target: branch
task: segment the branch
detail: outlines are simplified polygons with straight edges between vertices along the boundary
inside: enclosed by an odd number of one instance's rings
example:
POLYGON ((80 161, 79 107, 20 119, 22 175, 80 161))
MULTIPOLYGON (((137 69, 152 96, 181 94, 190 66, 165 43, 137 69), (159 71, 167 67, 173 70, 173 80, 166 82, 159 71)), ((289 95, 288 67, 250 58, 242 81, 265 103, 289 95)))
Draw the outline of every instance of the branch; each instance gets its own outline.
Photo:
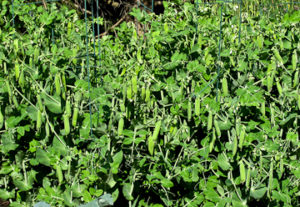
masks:
POLYGON ((84 13, 85 12, 90 15, 92 14, 92 12, 84 9, 85 8, 81 8, 80 5, 76 4, 77 3, 70 2, 66 0, 63 0, 63 2, 67 5, 71 5, 71 7, 75 7, 77 11, 80 11, 84 13))
POLYGON ((121 19, 112 26, 106 31, 100 34, 101 35, 94 36, 97 38, 102 37, 108 34, 110 30, 112 30, 116 27, 123 22, 123 20, 127 17, 128 13, 128 11, 121 19))

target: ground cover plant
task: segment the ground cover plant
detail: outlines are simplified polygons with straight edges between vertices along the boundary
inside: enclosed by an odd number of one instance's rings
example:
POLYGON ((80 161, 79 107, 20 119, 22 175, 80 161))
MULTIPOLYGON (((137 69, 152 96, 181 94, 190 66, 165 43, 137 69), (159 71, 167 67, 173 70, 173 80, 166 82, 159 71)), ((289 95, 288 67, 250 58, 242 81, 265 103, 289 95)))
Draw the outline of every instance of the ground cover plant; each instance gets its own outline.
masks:
POLYGON ((200 5, 197 11, 193 4, 185 3, 179 7, 171 3, 164 2, 165 13, 157 16, 134 9, 130 14, 145 26, 145 33, 139 36, 132 22, 124 22, 116 29, 117 37, 105 36, 93 46, 93 36, 89 35, 87 43, 85 28, 92 28, 91 23, 80 20, 75 12, 64 7, 58 8, 55 3, 48 4, 48 10, 33 4, 14 8, 16 26, 12 28, 11 7, 9 1, 2 1, 0 7, 0 156, 0 198, 11 202, 10 206, 31 206, 39 201, 44 201, 54 206, 74 206, 91 201, 105 193, 112 194, 115 206, 272 206, 299 206, 300 188, 299 145, 300 91, 299 86, 300 10, 291 10, 285 14, 263 11, 242 11, 241 38, 239 43, 239 22, 238 7, 233 4, 200 5))

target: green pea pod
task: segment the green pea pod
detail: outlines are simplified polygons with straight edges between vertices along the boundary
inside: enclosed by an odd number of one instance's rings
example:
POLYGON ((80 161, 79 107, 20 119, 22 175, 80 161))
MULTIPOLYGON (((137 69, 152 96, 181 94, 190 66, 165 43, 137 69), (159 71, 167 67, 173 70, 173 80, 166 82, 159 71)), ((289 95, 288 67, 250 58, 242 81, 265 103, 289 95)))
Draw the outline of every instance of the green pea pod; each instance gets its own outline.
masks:
POLYGON ((39 130, 41 128, 42 122, 42 112, 39 110, 38 109, 37 115, 36 130, 39 130))
POLYGON ((34 60, 33 58, 35 64, 36 63, 38 62, 39 54, 39 49, 37 46, 34 51, 34 60))
POLYGON ((42 113, 43 109, 43 106, 40 94, 37 94, 37 100, 40 112, 41 111, 42 113))
POLYGON ((60 81, 61 77, 60 79, 60 75, 58 72, 55 76, 55 83, 56 93, 59 97, 61 94, 61 85, 60 81))
POLYGON ((125 105, 123 101, 121 101, 120 106, 121 112, 125 112, 126 110, 126 109, 125 105))
POLYGON ((153 111, 153 116, 156 117, 158 113, 158 107, 156 106, 153 111))
POLYGON ((272 106, 273 105, 270 105, 271 119, 271 123, 274 124, 275 124, 275 119, 274 110, 272 106))
POLYGON ((278 50, 276 49, 274 49, 274 53, 275 57, 281 66, 282 64, 283 66, 283 60, 278 50))
POLYGON ((133 76, 131 80, 132 84, 132 90, 134 94, 137 94, 138 91, 137 86, 137 76, 133 76))
POLYGON ((137 40, 138 38, 137 34, 136 29, 133 29, 133 40, 137 40))
POLYGON ((208 116, 207 129, 209 132, 212 128, 212 123, 213 119, 212 121, 213 117, 212 112, 210 111, 208 116))
POLYGON ((74 128, 77 124, 77 120, 79 111, 79 109, 76 105, 73 110, 72 125, 74 128))
POLYGON ((33 58, 29 58, 29 64, 30 68, 33 68, 33 58))
POLYGON ((64 125, 65 135, 68 135, 70 132, 70 127, 69 116, 65 115, 63 115, 64 121, 64 125))
POLYGON ((268 193, 269 197, 271 196, 271 192, 273 188, 273 159, 272 159, 270 164, 269 177, 268 189, 268 193))
POLYGON ((8 73, 7 68, 7 64, 4 60, 3 65, 3 70, 5 75, 9 74, 8 73))
POLYGON ((72 51, 73 53, 73 57, 72 62, 75 66, 77 64, 78 60, 76 57, 77 55, 77 51, 78 53, 77 47, 75 50, 75 47, 72 51))
POLYGON ((23 89, 25 85, 25 79, 23 69, 20 74, 20 76, 18 80, 18 82, 21 88, 23 89))
POLYGON ((111 115, 109 120, 108 127, 108 131, 111 131, 113 124, 113 120, 111 115))
POLYGON ((155 142, 156 141, 158 137, 162 122, 160 119, 156 124, 155 127, 152 138, 155 142))
POLYGON ((282 39, 281 38, 279 42, 280 48, 282 51, 284 48, 282 39))
POLYGON ((15 54, 17 54, 19 50, 19 48, 18 39, 14 39, 14 46, 15 54))
POLYGON ((245 128, 243 125, 240 133, 239 146, 240 150, 242 150, 244 140, 245 136, 245 128))
POLYGON ((235 63, 234 57, 230 56, 230 62, 233 67, 237 66, 236 65, 236 61, 235 63))
POLYGON ((4 123, 4 117, 1 110, 1 106, 0 109, 0 129, 3 127, 4 123))
POLYGON ((67 29, 67 35, 70 36, 71 34, 72 27, 71 22, 68 22, 67 29))
POLYGON ((295 71, 297 68, 297 64, 298 60, 297 56, 297 52, 295 49, 292 56, 292 69, 295 71))
POLYGON ((66 100, 66 92, 64 88, 65 87, 62 87, 62 90, 61 97, 64 99, 62 100, 66 100))
POLYGON ((65 73, 63 71, 61 78, 64 89, 65 92, 67 92, 67 88, 66 81, 65 73))
POLYGON ((127 98, 128 100, 132 100, 132 88, 130 84, 127 88, 127 98))
POLYGON ((236 118, 236 124, 235 129, 237 137, 238 136, 240 136, 241 123, 241 119, 240 118, 236 118))
POLYGON ((263 47, 263 45, 264 39, 262 35, 259 35, 257 38, 257 40, 258 48, 262 49, 263 47))
POLYGON ((240 173, 241 184, 242 182, 243 184, 246 180, 246 175, 245 166, 242 160, 239 165, 240 173))
POLYGON ((20 68, 18 63, 16 63, 15 66, 15 74, 16 80, 18 80, 20 75, 20 68))
POLYGON ((268 92, 271 92, 273 85, 273 75, 271 74, 270 73, 267 77, 267 86, 268 92))
POLYGON ((45 125, 46 138, 48 138, 50 135, 50 130, 49 125, 47 122, 45 125))
POLYGON ((279 93, 280 97, 281 96, 283 95, 282 88, 280 84, 279 79, 277 79, 276 82, 277 89, 279 93))
POLYGON ((137 54, 137 59, 139 63, 143 63, 142 57, 141 54, 141 49, 138 49, 137 54))
POLYGON ((264 117, 265 115, 265 102, 264 100, 261 104, 261 112, 264 117))
POLYGON ((164 23, 164 29, 165 33, 168 33, 169 31, 168 24, 166 23, 164 23))
POLYGON ((215 129, 213 129, 213 137, 210 143, 209 150, 210 154, 211 153, 215 145, 216 137, 215 129))
POLYGON ((123 117, 119 119, 118 126, 118 136, 121 136, 123 133, 124 122, 124 118, 123 117))
POLYGON ((148 86, 146 90, 145 102, 149 103, 148 102, 150 101, 150 89, 148 86))
POLYGON ((246 184, 246 189, 249 189, 250 185, 251 171, 251 170, 249 167, 247 171, 246 184))
POLYGON ((268 64, 267 73, 267 75, 273 74, 276 70, 277 66, 276 65, 276 61, 272 59, 271 58, 271 63, 268 64))
POLYGON ((126 114, 125 117, 129 119, 130 119, 131 115, 131 111, 127 105, 125 113, 126 114))
POLYGON ((15 107, 16 108, 18 108, 19 104, 15 95, 13 93, 12 100, 15 107))
POLYGON ((144 87, 142 87, 141 95, 141 99, 144 100, 145 100, 146 90, 146 88, 144 87))
POLYGON ((222 80, 222 88, 224 96, 228 96, 229 94, 228 89, 228 85, 226 77, 225 76, 222 80))
POLYGON ((69 98, 66 102, 66 111, 65 112, 66 116, 71 117, 71 104, 69 98))
POLYGON ((200 99, 198 96, 195 101, 195 115, 198 116, 200 115, 200 99))
POLYGON ((283 159, 281 156, 280 160, 279 169, 279 178, 280 180, 284 172, 284 168, 283 159))
POLYGON ((9 97, 12 97, 12 92, 10 87, 9 82, 8 80, 5 81, 6 83, 7 90, 9 97))
POLYGON ((148 141, 147 145, 148 143, 148 150, 151 156, 152 155, 154 154, 154 147, 155 143, 152 136, 150 135, 148 138, 147 142, 148 141))
POLYGON ((56 175, 58 179, 59 184, 61 184, 63 180, 63 175, 62 170, 59 164, 56 164, 56 175))
POLYGON ((237 151, 238 146, 238 142, 236 134, 233 134, 234 138, 233 136, 233 151, 232 149, 233 152, 232 153, 234 157, 237 151))
POLYGON ((192 106, 191 101, 189 98, 188 105, 188 121, 190 121, 192 117, 192 106))
POLYGON ((221 137, 221 131, 219 127, 218 121, 217 120, 215 116, 214 121, 214 126, 216 130, 217 136, 220 137, 221 137))
POLYGON ((294 75, 293 86, 295 89, 299 84, 299 70, 297 70, 294 75))

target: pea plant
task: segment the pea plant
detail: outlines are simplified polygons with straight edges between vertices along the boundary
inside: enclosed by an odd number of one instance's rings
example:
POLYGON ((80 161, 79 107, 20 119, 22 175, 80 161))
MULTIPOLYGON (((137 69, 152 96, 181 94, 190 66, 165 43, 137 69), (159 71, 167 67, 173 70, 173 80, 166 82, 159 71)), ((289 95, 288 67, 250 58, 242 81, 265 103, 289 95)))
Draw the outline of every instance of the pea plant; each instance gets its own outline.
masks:
POLYGON ((191 3, 177 4, 164 2, 165 13, 157 16, 134 8, 130 14, 146 27, 144 34, 138 33, 133 22, 125 22, 115 29, 117 36, 106 35, 93 43, 92 22, 81 20, 74 10, 48 2, 48 9, 34 4, 14 8, 16 26, 12 28, 11 3, 3 0, 0 5, 0 121, 0 198, 11 202, 10 206, 30 206, 42 200, 53 206, 78 206, 107 193, 112 195, 115 206, 221 206, 299 206, 299 181, 300 177, 299 146, 300 91, 299 86, 299 53, 300 49, 299 10, 291 11, 284 14, 261 15, 252 11, 242 10, 240 27, 235 5, 225 4, 200 5, 198 9, 191 3), (239 42, 239 28, 242 36, 239 42), (222 31, 220 37, 220 21, 222 31))

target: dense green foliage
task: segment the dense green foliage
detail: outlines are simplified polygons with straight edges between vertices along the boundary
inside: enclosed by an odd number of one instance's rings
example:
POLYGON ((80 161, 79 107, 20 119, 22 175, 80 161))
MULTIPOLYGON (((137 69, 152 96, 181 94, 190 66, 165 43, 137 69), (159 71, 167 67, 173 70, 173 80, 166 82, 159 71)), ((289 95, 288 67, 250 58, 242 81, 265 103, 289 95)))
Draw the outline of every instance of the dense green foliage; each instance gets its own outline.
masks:
MULTIPOLYGON (((116 206, 273 206, 299 206, 300 178, 299 156, 300 104, 299 84, 300 14, 298 10, 284 14, 274 13, 250 15, 247 11, 242 11, 241 43, 238 38, 239 24, 236 5, 223 6, 223 14, 221 50, 221 61, 218 62, 220 18, 220 5, 201 5, 197 14, 193 4, 186 3, 179 9, 165 2, 165 13, 159 17, 134 10, 130 13, 147 26, 145 36, 138 36, 133 23, 123 23, 117 29, 117 37, 105 36, 94 47, 92 43, 93 37, 89 35, 89 42, 86 48, 85 22, 78 19, 77 14, 64 7, 58 9, 55 4, 50 4, 47 13, 41 6, 29 5, 14 8, 16 25, 13 29, 8 1, 2 1, 0 8, 0 137, 0 198, 12 200, 11 206, 29 206, 38 201, 44 201, 54 206, 76 206, 81 203, 90 201, 104 193, 112 193, 116 206), (218 65, 220 70, 220 83, 217 91, 218 65)), ((90 21, 86 28, 92 28, 90 21)))

